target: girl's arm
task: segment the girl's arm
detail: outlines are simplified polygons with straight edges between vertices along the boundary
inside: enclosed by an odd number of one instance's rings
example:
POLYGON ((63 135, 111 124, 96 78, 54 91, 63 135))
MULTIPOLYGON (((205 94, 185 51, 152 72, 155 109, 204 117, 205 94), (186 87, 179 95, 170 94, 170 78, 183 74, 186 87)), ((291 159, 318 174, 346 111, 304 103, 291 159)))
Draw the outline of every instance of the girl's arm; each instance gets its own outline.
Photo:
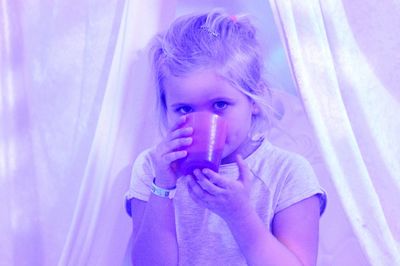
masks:
POLYGON ((226 222, 247 261, 248 265, 287 265, 291 266, 302 265, 315 265, 317 256, 320 211, 319 206, 319 199, 315 196, 303 200, 283 210, 276 214, 272 223, 272 234, 267 228, 249 202, 250 171, 242 158, 238 155, 237 160, 240 174, 238 180, 230 180, 206 168, 201 173, 198 169, 194 173, 195 177, 189 184, 190 193, 193 199, 199 204, 221 216, 226 222))
POLYGON ((131 203, 133 226, 132 236, 133 240, 132 257, 132 262, 134 266, 145 265, 178 265, 178 249, 176 237, 175 224, 174 209, 172 200, 167 198, 162 198, 152 194, 148 202, 143 201, 133 198, 131 203))
POLYGON ((228 225, 232 233, 247 261, 249 265, 288 265, 292 266, 299 265, 316 265, 318 249, 319 215, 319 200, 315 195, 297 203, 287 208, 276 214, 272 224, 272 233, 268 231, 255 211, 252 209, 239 218, 227 220, 228 225))
MULTIPOLYGON (((132 256, 133 265, 169 265, 173 266, 178 264, 178 249, 176 235, 176 229, 173 200, 161 197, 151 194, 148 203, 137 199, 131 199, 131 205, 133 225, 132 237, 133 241, 132 256)), ((176 186, 177 178, 171 167, 171 163, 186 156, 187 152, 181 149, 191 144, 192 140, 190 136, 194 130, 190 127, 181 127, 186 120, 186 116, 182 116, 170 130, 165 139, 160 143, 150 152, 150 156, 154 164, 156 180, 156 185, 162 188, 168 189, 176 186)))

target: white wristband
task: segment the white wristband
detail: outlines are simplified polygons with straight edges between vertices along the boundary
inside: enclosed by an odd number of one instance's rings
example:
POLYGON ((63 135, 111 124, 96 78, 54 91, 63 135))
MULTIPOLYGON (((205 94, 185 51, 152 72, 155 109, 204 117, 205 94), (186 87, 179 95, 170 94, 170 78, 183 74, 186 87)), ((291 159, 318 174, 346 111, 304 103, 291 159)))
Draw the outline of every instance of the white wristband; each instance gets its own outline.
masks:
POLYGON ((171 189, 166 189, 158 187, 155 183, 155 178, 154 178, 152 183, 151 190, 152 193, 160 197, 172 199, 175 195, 176 191, 176 187, 175 187, 171 189))

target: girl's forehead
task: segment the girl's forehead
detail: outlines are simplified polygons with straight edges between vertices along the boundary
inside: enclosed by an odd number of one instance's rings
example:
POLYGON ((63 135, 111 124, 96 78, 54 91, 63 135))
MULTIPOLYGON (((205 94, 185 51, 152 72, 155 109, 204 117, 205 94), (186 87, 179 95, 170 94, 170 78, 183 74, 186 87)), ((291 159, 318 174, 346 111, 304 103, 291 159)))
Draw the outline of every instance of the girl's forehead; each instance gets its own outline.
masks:
POLYGON ((166 77, 166 81, 172 83, 192 82, 195 81, 200 82, 198 81, 209 82, 221 82, 223 79, 219 73, 215 70, 211 68, 212 69, 199 69, 180 75, 174 76, 176 75, 169 75, 166 77))
POLYGON ((214 70, 201 70, 203 71, 198 71, 179 77, 170 76, 164 80, 164 84, 165 94, 167 102, 179 100, 193 100, 205 98, 228 97, 235 97, 244 94, 231 85, 227 80, 223 78, 214 70))

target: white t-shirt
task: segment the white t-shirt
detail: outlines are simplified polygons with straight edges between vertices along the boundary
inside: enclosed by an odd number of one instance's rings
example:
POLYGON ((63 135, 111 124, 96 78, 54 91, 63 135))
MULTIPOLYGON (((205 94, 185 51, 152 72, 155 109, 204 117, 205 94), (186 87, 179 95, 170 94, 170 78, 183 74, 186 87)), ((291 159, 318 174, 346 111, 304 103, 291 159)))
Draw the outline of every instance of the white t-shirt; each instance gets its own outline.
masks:
MULTIPOLYGON (((326 194, 320 186, 313 170, 308 161, 299 155, 279 148, 264 140, 260 147, 245 159, 253 175, 250 196, 250 200, 266 227, 270 230, 274 214, 304 199, 317 194, 320 199, 320 213, 322 214, 326 205, 326 194)), ((174 200, 176 222, 177 238, 179 249, 179 265, 246 265, 245 260, 238 247, 224 220, 212 212, 197 205, 190 197, 185 179, 179 178, 177 185, 177 191, 174 200)), ((149 150, 145 150, 138 157, 133 166, 130 188, 126 195, 127 210, 130 214, 129 199, 135 198, 145 201, 149 200, 151 183, 154 177, 153 163, 149 156, 149 150)), ((238 179, 238 168, 235 163, 220 165, 219 173, 230 178, 238 179)))

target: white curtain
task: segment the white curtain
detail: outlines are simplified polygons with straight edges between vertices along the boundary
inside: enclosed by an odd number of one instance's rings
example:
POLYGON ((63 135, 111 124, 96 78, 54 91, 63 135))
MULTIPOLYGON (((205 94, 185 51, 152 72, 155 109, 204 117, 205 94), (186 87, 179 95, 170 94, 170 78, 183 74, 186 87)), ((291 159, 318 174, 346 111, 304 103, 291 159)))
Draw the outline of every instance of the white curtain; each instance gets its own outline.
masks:
POLYGON ((124 194, 129 184, 130 166, 137 153, 144 147, 151 144, 156 133, 151 122, 152 103, 142 101, 150 98, 151 90, 139 90, 138 87, 145 87, 147 71, 140 52, 153 34, 175 15, 174 1, 90 1, 26 1, 0 0, 1 71, 0 134, 0 265, 120 265, 127 262, 126 250, 131 232, 131 222, 124 209, 124 194))
POLYGON ((400 36, 398 32, 400 25, 399 11, 400 5, 398 1, 308 1, 307 5, 298 1, 278 1, 271 0, 270 4, 284 40, 293 75, 299 90, 304 106, 314 130, 327 168, 327 172, 335 187, 352 228, 369 262, 373 265, 400 265, 400 213, 398 209, 400 205, 400 140, 399 136, 400 128, 400 78, 398 74, 400 63, 400 36))
MULTIPOLYGON (((400 39, 395 33, 399 27, 399 4, 394 2, 375 3, 371 1, 308 1, 306 5, 296 1, 270 1, 271 11, 266 0, 244 1, 132 0, 74 0, 70 1, 0 0, 0 216, 0 265, 129 265, 127 251, 132 223, 124 211, 123 196, 128 186, 130 166, 139 151, 155 143, 159 131, 154 121, 154 93, 150 87, 145 45, 153 34, 164 27, 179 13, 220 6, 233 13, 254 12, 269 31, 273 22, 269 14, 273 14, 287 53, 288 61, 300 96, 276 90, 276 106, 282 113, 281 124, 271 132, 271 142, 299 152, 311 161, 329 194, 328 208, 321 221, 321 241, 319 265, 398 265, 400 231, 398 206, 400 142, 396 134, 400 129, 398 117, 400 95, 398 74, 400 39)), ((280 42, 277 38, 269 40, 269 48, 280 42)), ((276 62, 276 56, 270 54, 267 62, 276 62)))

